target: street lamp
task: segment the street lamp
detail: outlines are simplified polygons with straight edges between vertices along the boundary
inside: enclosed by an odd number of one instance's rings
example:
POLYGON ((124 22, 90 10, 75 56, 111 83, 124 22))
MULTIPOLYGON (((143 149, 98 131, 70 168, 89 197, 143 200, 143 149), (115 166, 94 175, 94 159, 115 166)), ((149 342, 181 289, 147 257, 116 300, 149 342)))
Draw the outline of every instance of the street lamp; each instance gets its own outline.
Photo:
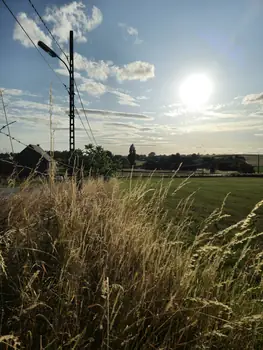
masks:
POLYGON ((69 68, 65 61, 60 58, 56 53, 57 52, 55 52, 44 43, 42 41, 38 41, 38 46, 52 57, 54 58, 58 58, 65 66, 67 68, 68 72, 70 72, 69 68))
POLYGON ((72 158, 72 156, 75 150, 75 119, 74 96, 74 71, 73 38, 73 32, 71 29, 70 33, 69 42, 69 67, 66 62, 58 56, 56 52, 55 52, 44 43, 42 41, 38 41, 38 46, 52 57, 57 58, 64 64, 67 69, 69 73, 69 128, 69 148, 70 158, 72 158))

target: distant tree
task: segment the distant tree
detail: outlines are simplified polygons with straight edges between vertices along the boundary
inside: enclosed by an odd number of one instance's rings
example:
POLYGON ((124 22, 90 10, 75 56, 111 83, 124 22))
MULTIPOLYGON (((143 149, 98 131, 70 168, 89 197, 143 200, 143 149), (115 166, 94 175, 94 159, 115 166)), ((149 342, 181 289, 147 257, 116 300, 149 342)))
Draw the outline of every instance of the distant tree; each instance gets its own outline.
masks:
POLYGON ((244 162, 240 164, 239 167, 239 171, 242 173, 255 173, 255 169, 254 166, 245 162, 244 162))
POLYGON ((155 157, 156 155, 156 153, 154 152, 150 152, 148 155, 149 158, 155 157))
POLYGON ((136 150, 134 144, 132 144, 129 149, 129 152, 128 159, 131 166, 131 167, 135 166, 136 154, 136 150))
POLYGON ((116 160, 113 155, 110 151, 106 151, 100 146, 96 146, 96 147, 91 144, 85 146, 84 156, 83 160, 83 164, 85 171, 89 171, 93 174, 97 176, 99 175, 110 176, 114 174, 119 168, 119 164, 116 160))
POLYGON ((195 153, 194 152, 191 156, 193 160, 199 159, 201 157, 197 154, 195 153))

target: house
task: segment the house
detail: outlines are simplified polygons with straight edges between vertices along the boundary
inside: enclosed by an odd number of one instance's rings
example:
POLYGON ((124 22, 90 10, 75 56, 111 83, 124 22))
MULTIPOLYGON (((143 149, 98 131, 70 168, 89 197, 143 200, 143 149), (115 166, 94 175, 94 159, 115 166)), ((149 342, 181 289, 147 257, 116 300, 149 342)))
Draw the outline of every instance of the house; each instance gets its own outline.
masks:
POLYGON ((18 154, 16 155, 15 160, 17 164, 17 169, 19 173, 20 176, 25 177, 23 176, 28 176, 33 170, 37 171, 37 174, 41 174, 46 175, 49 173, 52 159, 49 154, 42 149, 39 144, 37 145, 32 145, 30 144, 23 150, 18 154))

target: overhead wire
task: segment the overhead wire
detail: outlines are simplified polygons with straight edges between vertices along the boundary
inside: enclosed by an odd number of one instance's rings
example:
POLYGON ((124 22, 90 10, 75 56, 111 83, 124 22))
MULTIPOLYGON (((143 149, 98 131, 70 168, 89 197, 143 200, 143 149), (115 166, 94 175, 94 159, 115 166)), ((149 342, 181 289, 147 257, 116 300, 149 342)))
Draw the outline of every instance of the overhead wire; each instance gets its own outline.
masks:
POLYGON ((85 109, 80 95, 78 87, 75 80, 74 81, 78 95, 82 108, 85 118, 89 127, 90 132, 94 141, 95 145, 98 145, 93 132, 91 126, 87 117, 85 109))
MULTIPOLYGON (((2 0, 2 1, 10 13, 23 31, 27 37, 33 45, 50 68, 56 76, 57 78, 62 84, 68 93, 69 93, 69 91, 67 87, 60 78, 46 59, 44 55, 42 53, 38 48, 24 28, 19 21, 10 8, 6 3, 5 0, 2 0)), ((76 87, 77 92, 81 105, 85 118, 92 136, 92 140, 94 141, 95 145, 98 145, 86 113, 83 102, 81 98, 79 90, 76 82, 74 78, 74 83, 76 87)), ((48 28, 41 16, 33 4, 31 0, 29 0, 30 3, 33 8, 52 37, 55 41, 55 42, 58 46, 67 59, 68 60, 67 56, 51 32, 48 28)), ((85 126, 83 122, 77 109, 76 108, 77 112, 79 118, 86 133, 89 137, 91 139, 85 126)))
POLYGON ((68 62, 68 57, 64 51, 61 46, 56 39, 52 33, 49 29, 42 17, 39 13, 34 5, 31 0, 28 0, 34 10, 41 21, 52 38, 66 58, 68 62))
MULTIPOLYGON (((34 147, 31 147, 33 146, 27 144, 20 140, 19 140, 13 136, 11 136, 12 140, 13 140, 22 145, 25 147, 27 147, 35 151, 34 147)), ((53 159, 53 161, 54 161, 59 164, 69 168, 74 169, 74 166, 72 166, 63 162, 53 159)), ((0 134, 2 134, 8 137, 10 137, 9 134, 8 134, 4 132, 0 129, 0 134)), ((50 157, 51 159, 53 158, 51 157, 50 157)))
POLYGON ((83 121, 77 108, 75 106, 75 111, 77 114, 84 129, 91 142, 92 142, 91 136, 90 136, 86 127, 85 126, 83 121))
POLYGON ((31 38, 27 32, 21 24, 13 12, 10 8, 5 1, 6 0, 2 0, 3 3, 12 16, 23 31, 32 44, 36 49, 39 53, 46 63, 56 76, 57 78, 61 83, 67 91, 68 92, 69 92, 68 89, 61 79, 46 59, 45 57, 38 48, 31 38))
POLYGON ((11 161, 7 159, 1 159, 0 157, 0 162, 6 163, 14 166, 22 170, 25 169, 32 171, 33 171, 38 174, 42 175, 46 175, 46 174, 35 169, 27 166, 24 166, 14 163, 14 161, 11 161))
MULTIPOLYGON (((46 24, 44 20, 35 7, 31 0, 28 0, 34 10, 45 27, 50 35, 57 45, 68 61, 68 57, 57 41, 56 39, 46 24)), ((96 140, 86 113, 81 97, 79 91, 75 78, 74 81, 78 95, 85 117, 87 123, 94 142, 97 146, 97 142, 96 140)), ((79 117, 86 133, 88 134, 87 131, 79 114, 78 115, 79 117)))

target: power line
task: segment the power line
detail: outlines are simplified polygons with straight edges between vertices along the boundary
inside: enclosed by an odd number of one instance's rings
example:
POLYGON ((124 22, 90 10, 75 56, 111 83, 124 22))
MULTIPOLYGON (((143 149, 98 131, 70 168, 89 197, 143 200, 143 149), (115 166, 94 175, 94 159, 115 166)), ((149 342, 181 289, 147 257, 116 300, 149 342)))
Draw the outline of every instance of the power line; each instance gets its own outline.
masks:
POLYGON ((80 95, 78 87, 75 81, 74 81, 78 95, 83 111, 86 120, 90 130, 90 132, 94 141, 96 145, 98 145, 92 130, 91 126, 87 117, 85 109, 80 95))
MULTIPOLYGON (((13 140, 22 145, 25 147, 27 147, 35 151, 34 147, 33 147, 30 145, 26 144, 23 142, 12 136, 10 136, 6 133, 1 130, 3 129, 0 129, 0 134, 2 134, 6 136, 7 137, 11 137, 12 139, 13 140)), ((53 159, 55 162, 59 164, 69 168, 74 169, 74 167, 70 166, 70 165, 60 161, 58 161, 54 159, 53 159)), ((52 158, 51 156, 50 158, 52 158)))
POLYGON ((38 174, 42 175, 46 175, 46 174, 35 169, 27 166, 23 166, 10 161, 6 159, 0 159, 0 161, 14 166, 22 170, 25 169, 27 169, 33 171, 38 174))
POLYGON ((57 74, 41 52, 31 38, 19 21, 10 8, 6 3, 5 0, 2 0, 2 1, 7 9, 15 20, 20 27, 23 31, 27 37, 36 49, 47 64, 49 67, 53 72, 56 76, 57 78, 62 84, 67 91, 68 93, 68 90, 66 86, 61 79, 57 74))
MULTIPOLYGON (((31 0, 28 0, 32 7, 33 8, 43 24, 52 38, 55 42, 68 61, 68 57, 55 38, 48 27, 43 19, 39 13, 36 8, 33 4, 31 0)), ((76 81, 74 79, 74 81, 77 91, 82 107, 84 115, 90 130, 90 132, 95 143, 97 146, 97 143, 94 135, 90 124, 88 119, 86 113, 78 88, 76 81)), ((82 124, 85 131, 88 134, 86 129, 80 116, 78 112, 77 112, 82 124)))
POLYGON ((4 126, 0 128, 0 131, 12 124, 16 122, 17 121, 11 121, 13 122, 9 122, 9 123, 4 125, 4 126))
POLYGON ((78 116, 85 131, 87 135, 91 141, 92 144, 92 140, 91 137, 88 132, 81 117, 77 108, 75 108, 75 112, 76 112, 78 116))
MULTIPOLYGON (((47 64, 62 84, 68 93, 70 93, 68 89, 61 79, 54 70, 41 52, 35 44, 29 35, 16 17, 10 8, 6 3, 5 0, 2 0, 2 1, 10 13, 33 45, 47 64)), ((94 141, 96 145, 98 145, 92 130, 91 126, 87 117, 85 109, 82 101, 76 81, 74 79, 74 81, 78 95, 83 111, 86 120, 91 134, 94 141)), ((29 1, 30 3, 38 15, 45 27, 52 36, 52 37, 58 45, 65 56, 67 57, 65 53, 61 48, 55 39, 50 31, 42 18, 30 0, 29 1)), ((88 134, 87 129, 86 129, 82 120, 79 114, 79 112, 77 112, 78 115, 80 119, 84 129, 88 136, 88 134)))
POLYGON ((31 0, 28 0, 34 10, 45 27, 52 38, 59 48, 66 58, 68 62, 68 57, 56 39, 52 33, 49 29, 45 22, 39 13, 34 5, 31 0))

